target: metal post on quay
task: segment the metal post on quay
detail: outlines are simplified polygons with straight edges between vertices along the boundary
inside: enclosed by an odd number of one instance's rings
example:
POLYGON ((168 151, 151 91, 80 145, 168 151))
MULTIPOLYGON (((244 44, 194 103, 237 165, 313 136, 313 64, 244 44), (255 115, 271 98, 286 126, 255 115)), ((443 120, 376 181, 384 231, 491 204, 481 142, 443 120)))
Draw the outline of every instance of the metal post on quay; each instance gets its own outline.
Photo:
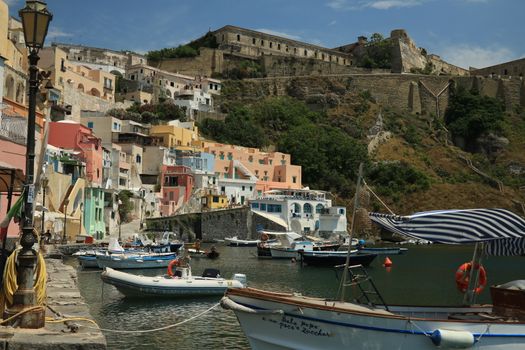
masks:
POLYGON ((17 257, 17 276, 18 288, 13 296, 13 304, 4 313, 4 318, 10 317, 28 309, 32 309, 13 319, 10 325, 22 328, 42 328, 45 324, 45 309, 36 307, 36 295, 33 287, 34 283, 34 274, 37 258, 36 252, 33 247, 37 240, 34 233, 33 220, 35 195, 34 172, 35 144, 36 98, 40 83, 39 71, 37 65, 39 59, 38 52, 43 47, 52 15, 48 10, 45 1, 27 0, 24 8, 19 11, 23 27, 25 42, 29 52, 29 101, 27 127, 26 160, 26 178, 24 194, 24 201, 22 223, 22 234, 20 240, 21 249, 17 257))
POLYGON ((65 198, 63 207, 64 213, 64 222, 63 231, 62 244, 66 244, 67 242, 67 235, 66 231, 67 225, 67 208, 69 204, 69 199, 65 198))

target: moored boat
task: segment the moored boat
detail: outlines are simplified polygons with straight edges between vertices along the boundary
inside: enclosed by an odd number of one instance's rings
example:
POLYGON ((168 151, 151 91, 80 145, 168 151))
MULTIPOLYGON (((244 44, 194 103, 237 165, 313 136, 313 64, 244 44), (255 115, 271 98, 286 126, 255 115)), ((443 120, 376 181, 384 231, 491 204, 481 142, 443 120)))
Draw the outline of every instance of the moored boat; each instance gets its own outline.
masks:
POLYGON ((240 239, 236 236, 232 237, 227 237, 223 240, 227 242, 229 246, 242 247, 255 247, 261 241, 259 240, 246 240, 240 239))
POLYGON ((395 247, 368 247, 364 246, 362 247, 358 246, 357 249, 360 253, 365 253, 381 255, 396 255, 403 254, 409 250, 407 248, 395 247))
POLYGON ((157 268, 164 268, 168 266, 171 260, 175 259, 177 255, 173 253, 146 253, 144 254, 123 254, 101 255, 97 255, 96 258, 98 267, 102 269, 106 268, 119 269, 134 269, 157 268))
POLYGON ((359 294, 379 295, 374 285, 374 290, 364 289, 361 282, 372 280, 367 276, 359 283, 353 274, 347 284, 343 281, 341 285, 342 294, 338 300, 305 297, 297 294, 276 293, 248 288, 241 290, 228 290, 222 302, 223 307, 234 311, 253 349, 346 349, 351 343, 353 348, 384 350, 395 348, 411 350, 451 349, 456 348, 484 350, 516 350, 525 348, 525 307, 523 290, 525 283, 521 281, 492 288, 493 305, 475 305, 475 298, 486 282, 486 276, 480 262, 483 255, 523 255, 525 251, 525 220, 509 211, 501 209, 472 209, 467 210, 450 210, 420 213, 405 217, 371 213, 371 219, 385 229, 407 236, 443 244, 477 244, 472 262, 463 264, 456 274, 456 283, 465 296, 462 306, 388 306, 381 296, 378 301, 354 299, 350 302, 345 300, 344 287, 350 287, 359 294))
MULTIPOLYGON (((320 266, 331 267, 339 265, 344 265, 346 261, 348 253, 347 251, 305 251, 301 252, 303 263, 310 266, 320 266)), ((349 257, 350 261, 350 265, 358 265, 369 266, 372 262, 377 256, 377 254, 362 254, 355 251, 351 252, 349 257)))
POLYGON ((235 274, 232 279, 225 279, 221 277, 219 271, 215 269, 206 269, 201 276, 193 276, 189 265, 186 267, 178 267, 175 271, 175 276, 166 275, 153 277, 137 275, 119 271, 107 267, 101 275, 103 282, 113 285, 123 294, 128 297, 145 297, 149 296, 156 297, 190 297, 202 296, 223 295, 227 288, 244 288, 246 284, 246 276, 243 274, 235 274))

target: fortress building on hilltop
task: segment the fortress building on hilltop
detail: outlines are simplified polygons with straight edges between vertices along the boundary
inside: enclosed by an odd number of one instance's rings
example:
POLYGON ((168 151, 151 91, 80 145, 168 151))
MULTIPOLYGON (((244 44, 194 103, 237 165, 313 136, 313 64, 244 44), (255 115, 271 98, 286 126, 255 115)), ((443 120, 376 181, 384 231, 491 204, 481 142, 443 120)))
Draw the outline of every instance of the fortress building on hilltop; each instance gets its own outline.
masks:
POLYGON ((473 76, 488 76, 493 77, 500 76, 508 78, 515 77, 519 77, 521 80, 525 74, 525 57, 520 59, 511 61, 479 69, 473 68, 470 69, 470 74, 473 76))
POLYGON ((230 25, 227 25, 213 32, 219 46, 219 49, 232 52, 249 57, 259 57, 265 55, 275 55, 288 56, 300 58, 310 58, 316 60, 333 63, 345 66, 352 66, 352 55, 347 53, 278 36, 258 31, 238 27, 230 25))

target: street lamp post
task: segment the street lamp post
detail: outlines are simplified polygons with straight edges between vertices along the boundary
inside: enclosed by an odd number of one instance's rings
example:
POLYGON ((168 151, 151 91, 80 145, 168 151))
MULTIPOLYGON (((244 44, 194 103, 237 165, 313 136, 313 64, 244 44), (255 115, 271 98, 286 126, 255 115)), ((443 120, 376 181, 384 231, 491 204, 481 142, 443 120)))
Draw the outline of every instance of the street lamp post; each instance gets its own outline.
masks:
POLYGON ((43 236, 45 233, 45 213, 46 209, 45 207, 46 193, 46 189, 48 185, 49 181, 50 180, 46 177, 45 177, 43 178, 42 179, 42 189, 43 193, 42 204, 42 212, 41 221, 42 219, 41 226, 41 235, 43 236))
POLYGON ((66 228, 67 226, 67 208, 69 203, 69 199, 66 198, 64 201, 64 208, 63 206, 64 212, 64 224, 63 231, 62 244, 66 244, 67 242, 66 228))
MULTIPOLYGON (((26 163, 26 177, 24 193, 24 208, 22 222, 22 234, 20 241, 22 248, 18 254, 17 263, 17 276, 18 288, 13 297, 13 306, 6 310, 4 316, 10 317, 26 309, 36 306, 36 298, 33 286, 34 282, 34 270, 36 263, 36 253, 33 247, 36 241, 33 231, 33 208, 35 196, 34 181, 35 135, 36 103, 36 97, 40 82, 37 64, 39 59, 38 52, 43 47, 49 24, 53 15, 47 10, 45 2, 36 0, 27 0, 24 8, 19 11, 22 22, 26 46, 29 50, 29 102, 27 126, 26 163)), ((36 308, 31 311, 25 313, 13 320, 10 324, 23 328, 42 328, 45 323, 45 308, 36 308)))

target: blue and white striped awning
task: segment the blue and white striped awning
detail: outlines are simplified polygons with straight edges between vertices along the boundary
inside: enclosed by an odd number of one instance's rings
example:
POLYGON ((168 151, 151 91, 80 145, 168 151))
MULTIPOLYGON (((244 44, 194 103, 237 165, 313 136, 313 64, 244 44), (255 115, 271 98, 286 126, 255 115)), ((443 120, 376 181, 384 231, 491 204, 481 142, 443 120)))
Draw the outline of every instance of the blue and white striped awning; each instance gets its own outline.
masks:
POLYGON ((417 213, 410 216, 401 216, 373 213, 368 214, 372 221, 389 231, 413 238, 426 240, 437 243, 452 244, 468 244, 482 242, 488 242, 486 252, 491 255, 520 255, 525 253, 525 219, 505 209, 466 209, 464 210, 446 210, 423 212, 417 213))

